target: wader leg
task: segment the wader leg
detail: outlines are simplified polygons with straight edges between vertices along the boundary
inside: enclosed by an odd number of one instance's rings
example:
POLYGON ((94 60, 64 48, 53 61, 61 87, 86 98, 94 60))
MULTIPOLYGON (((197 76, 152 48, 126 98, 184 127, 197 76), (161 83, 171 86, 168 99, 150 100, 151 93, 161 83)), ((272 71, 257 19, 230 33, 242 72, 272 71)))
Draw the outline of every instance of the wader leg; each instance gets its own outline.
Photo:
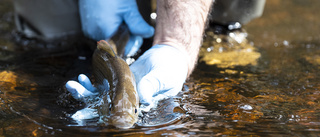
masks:
POLYGON ((15 21, 17 28, 17 30, 29 38, 35 38, 47 41, 53 40, 61 38, 72 35, 81 35, 82 33, 81 29, 79 13, 78 8, 78 0, 13 0, 15 13, 15 21))
POLYGON ((226 27, 226 29, 230 31, 236 29, 240 29, 242 25, 246 24, 253 19, 256 18, 260 17, 262 15, 265 3, 265 0, 215 0, 215 2, 212 10, 209 17, 210 21, 210 26, 219 25, 225 27, 226 27))

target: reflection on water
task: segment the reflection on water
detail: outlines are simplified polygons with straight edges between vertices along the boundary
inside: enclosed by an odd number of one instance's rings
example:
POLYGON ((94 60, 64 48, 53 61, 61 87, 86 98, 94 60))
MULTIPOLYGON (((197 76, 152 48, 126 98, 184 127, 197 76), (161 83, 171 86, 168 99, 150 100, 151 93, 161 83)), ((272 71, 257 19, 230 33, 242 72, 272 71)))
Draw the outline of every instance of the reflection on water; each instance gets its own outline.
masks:
POLYGON ((263 136, 267 135, 274 136, 320 136, 320 130, 320 83, 319 70, 320 62, 319 29, 320 19, 317 14, 320 2, 315 0, 295 0, 291 1, 267 0, 263 17, 253 21, 246 26, 249 41, 231 41, 221 36, 216 36, 209 30, 200 54, 199 64, 184 86, 184 90, 177 97, 162 101, 157 109, 140 117, 138 124, 134 128, 127 130, 118 130, 112 127, 82 126, 66 126, 77 123, 69 117, 75 112, 84 107, 84 103, 74 100, 65 90, 63 86, 68 79, 75 79, 78 74, 82 73, 90 75, 91 71, 90 63, 92 52, 82 41, 71 43, 66 42, 59 45, 72 45, 66 49, 55 50, 42 48, 52 46, 37 43, 27 40, 21 40, 16 44, 17 37, 13 30, 12 6, 9 0, 2 0, 0 6, 0 136, 72 136, 124 135, 139 136, 143 135, 148 136, 160 135, 167 136, 197 136, 242 135, 263 136), (42 47, 36 50, 28 47, 42 47), (158 121, 165 121, 169 122, 164 124, 158 121))
POLYGON ((231 32, 227 35, 217 35, 213 33, 213 30, 209 29, 208 29, 205 35, 206 35, 203 45, 200 51, 200 62, 204 62, 208 65, 217 65, 217 67, 221 68, 225 68, 237 66, 256 65, 257 65, 257 60, 262 55, 258 52, 257 52, 255 47, 254 47, 253 43, 249 43, 246 39, 247 34, 246 32, 238 31, 231 32))

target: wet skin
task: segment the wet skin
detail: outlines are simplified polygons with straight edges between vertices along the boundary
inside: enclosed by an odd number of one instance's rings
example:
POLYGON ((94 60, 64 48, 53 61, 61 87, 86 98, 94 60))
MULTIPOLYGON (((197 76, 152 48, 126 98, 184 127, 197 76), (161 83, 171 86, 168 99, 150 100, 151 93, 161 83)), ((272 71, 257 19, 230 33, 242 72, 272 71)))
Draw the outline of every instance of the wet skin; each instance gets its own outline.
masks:
POLYGON ((119 128, 128 128, 132 127, 134 123, 138 121, 139 97, 136 88, 134 76, 129 68, 128 64, 115 53, 110 44, 103 40, 98 42, 98 46, 93 55, 93 74, 96 80, 96 83, 102 86, 105 80, 109 81, 110 90, 101 94, 102 101, 98 108, 98 112, 100 116, 110 116, 107 122, 119 128))

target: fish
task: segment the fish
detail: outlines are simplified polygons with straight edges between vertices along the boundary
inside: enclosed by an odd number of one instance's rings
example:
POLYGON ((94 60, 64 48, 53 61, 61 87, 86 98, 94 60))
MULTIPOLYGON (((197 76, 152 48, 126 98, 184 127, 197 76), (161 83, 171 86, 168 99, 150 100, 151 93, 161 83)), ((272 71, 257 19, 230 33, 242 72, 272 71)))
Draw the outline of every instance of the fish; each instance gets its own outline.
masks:
POLYGON ((97 43, 97 47, 94 52, 92 60, 93 76, 95 79, 95 84, 108 86, 105 84, 107 80, 109 86, 108 91, 103 91, 100 95, 101 100, 97 108, 97 111, 100 117, 108 117, 107 120, 103 119, 102 120, 118 128, 126 129, 131 127, 137 122, 138 118, 139 101, 139 97, 136 88, 136 84, 134 76, 130 69, 128 65, 122 58, 118 56, 114 46, 110 45, 106 40, 102 40, 97 43))

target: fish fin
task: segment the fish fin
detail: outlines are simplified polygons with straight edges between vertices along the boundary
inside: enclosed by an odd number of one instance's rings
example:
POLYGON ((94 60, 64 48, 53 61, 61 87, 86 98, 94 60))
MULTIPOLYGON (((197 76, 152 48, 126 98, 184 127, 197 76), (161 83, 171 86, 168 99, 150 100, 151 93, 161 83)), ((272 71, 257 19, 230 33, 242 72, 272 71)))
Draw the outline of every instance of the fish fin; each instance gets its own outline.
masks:
POLYGON ((102 51, 106 51, 107 53, 113 57, 116 57, 116 53, 114 48, 116 47, 112 47, 108 42, 104 40, 100 40, 97 44, 97 48, 102 51))

